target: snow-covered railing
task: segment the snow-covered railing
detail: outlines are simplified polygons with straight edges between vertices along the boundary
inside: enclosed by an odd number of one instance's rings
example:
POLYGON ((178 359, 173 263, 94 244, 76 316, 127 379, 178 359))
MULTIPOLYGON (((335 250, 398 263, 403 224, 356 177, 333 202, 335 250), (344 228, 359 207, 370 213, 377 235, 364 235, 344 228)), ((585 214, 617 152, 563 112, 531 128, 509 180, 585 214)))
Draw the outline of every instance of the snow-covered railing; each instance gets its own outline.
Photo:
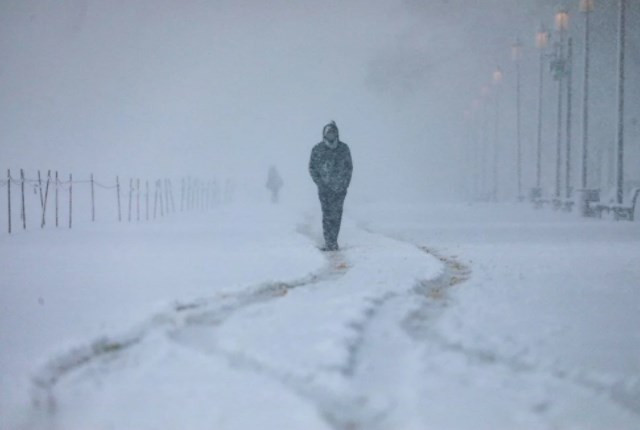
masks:
MULTIPOLYGON (((113 182, 97 181, 91 173, 88 179, 74 180, 70 173, 67 180, 61 179, 58 172, 47 171, 45 179, 39 170, 36 178, 27 178, 22 168, 18 178, 13 177, 9 168, 6 179, 0 181, 0 188, 7 188, 7 232, 12 233, 15 206, 15 200, 18 196, 19 218, 22 229, 27 229, 27 202, 25 190, 30 187, 38 198, 35 205, 39 207, 38 220, 41 228, 45 227, 47 220, 47 210, 51 199, 53 199, 55 218, 55 227, 59 227, 62 221, 60 215, 61 201, 65 199, 66 215, 68 228, 72 228, 74 208, 78 198, 74 202, 74 185, 79 186, 88 185, 90 189, 90 222, 96 222, 96 188, 112 192, 108 205, 115 206, 111 216, 117 216, 118 223, 123 221, 123 212, 122 197, 126 198, 126 221, 148 221, 177 212, 174 196, 172 180, 167 178, 152 180, 131 177, 128 181, 128 189, 123 189, 119 176, 115 177, 113 182), (12 185, 16 187, 17 192, 12 190, 12 185)), ((181 178, 180 201, 179 212, 190 211, 205 211, 214 207, 220 199, 216 180, 205 181, 191 177, 181 178)))

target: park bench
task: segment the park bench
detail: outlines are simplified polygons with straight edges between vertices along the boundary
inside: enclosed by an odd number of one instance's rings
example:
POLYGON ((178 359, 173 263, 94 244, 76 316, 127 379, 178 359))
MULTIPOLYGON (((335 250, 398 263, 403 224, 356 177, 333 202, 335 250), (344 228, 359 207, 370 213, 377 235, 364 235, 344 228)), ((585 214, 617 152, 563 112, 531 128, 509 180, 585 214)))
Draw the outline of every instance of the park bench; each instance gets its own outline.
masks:
POLYGON ((587 188, 583 189, 576 189, 575 204, 578 205, 581 215, 586 217, 590 217, 599 216, 595 209, 595 205, 599 204, 600 200, 600 190, 592 188, 587 188))
POLYGON ((571 212, 576 203, 576 202, 573 197, 570 197, 570 198, 562 200, 562 209, 567 212, 571 212))
POLYGON ((591 208, 594 214, 599 218, 601 218, 604 211, 610 214, 611 208, 616 202, 617 194, 617 189, 614 187, 609 190, 605 196, 605 198, 595 204, 591 208))
POLYGON ((531 189, 530 197, 535 209, 541 209, 544 205, 553 203, 553 198, 547 196, 547 195, 543 194, 542 189, 538 188, 531 189))
POLYGON ((558 197, 554 197, 551 201, 553 205, 554 210, 562 210, 567 212, 571 212, 576 202, 573 198, 573 197, 566 198, 558 197))
POLYGON ((533 201, 535 210, 536 209, 539 209, 543 207, 545 205, 553 203, 553 201, 552 199, 540 197, 533 201))
POLYGON ((610 206, 610 211, 612 211, 614 215, 614 220, 623 220, 634 221, 634 216, 635 210, 640 192, 640 188, 633 188, 629 193, 627 197, 622 204, 614 204, 610 206))

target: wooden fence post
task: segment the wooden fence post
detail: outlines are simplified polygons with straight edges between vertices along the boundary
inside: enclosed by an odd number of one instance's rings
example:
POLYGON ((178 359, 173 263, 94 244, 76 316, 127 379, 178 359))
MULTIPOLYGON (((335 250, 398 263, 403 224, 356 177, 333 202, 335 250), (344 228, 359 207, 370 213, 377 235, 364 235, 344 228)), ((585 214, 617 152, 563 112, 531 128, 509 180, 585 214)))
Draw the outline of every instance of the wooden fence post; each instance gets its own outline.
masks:
POLYGON ((73 209, 72 202, 72 184, 73 186, 72 174, 70 174, 69 177, 69 227, 71 230, 72 226, 72 207, 73 209))
POLYGON ((191 182, 190 197, 190 201, 191 211, 196 211, 197 209, 197 184, 196 180, 192 178, 191 182))
POLYGON ((187 210, 190 211, 192 210, 192 180, 190 175, 187 179, 187 189, 186 198, 187 210))
POLYGON ((119 176, 117 176, 116 179, 117 198, 118 212, 118 221, 121 222, 121 208, 120 189, 119 176))
POLYGON ((191 209, 192 211, 196 210, 196 200, 197 196, 196 189, 196 182, 192 177, 191 184, 191 209))
POLYGON ((154 202, 153 215, 153 219, 156 219, 157 213, 158 194, 157 184, 157 180, 154 184, 154 202))
POLYGON ((172 195, 171 184, 170 180, 165 178, 166 197, 167 199, 166 205, 167 207, 167 214, 170 212, 174 212, 174 209, 171 201, 172 199, 172 195))
POLYGON ((207 201, 206 207, 207 211, 211 209, 211 183, 209 180, 206 184, 206 203, 207 201))
POLYGON ((214 184, 212 180, 210 183, 210 188, 209 192, 210 196, 210 209, 213 210, 215 206, 215 205, 214 184))
POLYGON ((189 194, 190 200, 190 209, 192 212, 195 208, 195 182, 193 178, 191 176, 190 178, 190 196, 189 194))
POLYGON ((194 204, 194 210, 198 211, 200 208, 200 184, 199 180, 195 179, 194 196, 195 197, 194 204))
POLYGON ((197 207, 200 212, 202 211, 203 201, 203 186, 201 182, 199 180, 198 182, 198 189, 197 187, 198 195, 198 203, 197 207))
POLYGON ((11 182, 11 176, 10 169, 8 169, 7 179, 8 197, 8 233, 11 234, 11 182))
POLYGON ((145 180, 145 190, 146 210, 146 221, 149 221, 149 181, 147 180, 145 180))
POLYGON ((38 170, 38 184, 39 194, 41 206, 41 210, 43 209, 44 205, 42 190, 42 186, 41 175, 40 170, 38 170))
POLYGON ((211 205, 211 209, 212 211, 215 207, 215 185, 214 181, 211 181, 210 186, 210 191, 211 205))
POLYGON ((169 191, 170 198, 171 204, 172 212, 176 213, 176 208, 174 198, 173 188, 173 184, 171 179, 168 179, 169 191))
POLYGON ((41 228, 45 228, 44 227, 46 223, 46 210, 48 198, 48 194, 49 186, 51 178, 51 172, 50 170, 48 171, 47 180, 45 194, 43 204, 42 217, 41 228))
POLYGON ((59 225, 59 209, 58 190, 58 186, 59 180, 58 171, 56 171, 55 174, 55 223, 56 229, 59 225))
POLYGON ((203 182, 199 182, 199 196, 200 202, 199 207, 200 205, 200 210, 203 211, 204 207, 204 184, 203 182))
POLYGON ((204 208, 206 212, 208 210, 209 200, 208 189, 209 191, 209 183, 207 182, 205 182, 204 187, 204 208))
POLYGON ((157 183, 157 187, 159 187, 159 198, 160 216, 163 217, 164 217, 164 206, 163 195, 162 180, 157 180, 156 185, 157 183))
POLYGON ((206 192, 206 200, 207 204, 206 207, 207 211, 211 209, 211 185, 210 180, 208 183, 207 181, 206 192))
POLYGON ((199 182, 196 178, 194 181, 194 185, 193 194, 194 199, 193 208, 196 212, 199 208, 199 182))
POLYGON ((203 211, 204 212, 206 208, 206 188, 204 183, 202 183, 201 186, 201 211, 203 211))
POLYGON ((206 211, 206 188, 206 184, 207 183, 203 182, 201 187, 202 191, 202 210, 205 211, 206 211))
POLYGON ((184 206, 185 190, 185 181, 183 176, 181 179, 181 212, 185 211, 184 210, 184 206))
POLYGON ((133 184, 133 180, 134 179, 130 178, 129 187, 128 210, 128 222, 131 222, 132 214, 132 202, 133 184))
POLYGON ((164 184, 165 205, 165 211, 167 214, 168 215, 170 211, 169 200, 169 196, 168 179, 164 178, 163 182, 164 184))
POLYGON ((137 178, 136 183, 136 219, 138 223, 140 220, 140 180, 141 179, 137 178))
POLYGON ((23 229, 26 230, 26 219, 25 198, 24 188, 25 182, 25 178, 23 169, 20 170, 21 174, 21 215, 23 223, 23 229))
POLYGON ((92 173, 90 177, 91 185, 91 193, 92 213, 92 222, 95 222, 95 207, 94 188, 94 178, 92 173))
POLYGON ((169 193, 171 202, 172 212, 176 212, 175 202, 174 199, 172 182, 169 178, 168 182, 169 186, 169 193))

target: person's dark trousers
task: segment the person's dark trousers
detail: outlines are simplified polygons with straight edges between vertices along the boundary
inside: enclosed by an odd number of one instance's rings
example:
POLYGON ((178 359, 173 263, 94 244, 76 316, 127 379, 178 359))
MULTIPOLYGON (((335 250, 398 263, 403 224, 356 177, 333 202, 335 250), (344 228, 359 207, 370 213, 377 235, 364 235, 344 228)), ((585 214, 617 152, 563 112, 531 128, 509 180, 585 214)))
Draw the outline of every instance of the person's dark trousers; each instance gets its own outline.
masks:
POLYGON ((346 195, 346 191, 338 192, 331 190, 321 190, 319 193, 323 216, 323 230, 326 247, 330 250, 337 250, 338 248, 337 240, 340 229, 344 202, 346 195))

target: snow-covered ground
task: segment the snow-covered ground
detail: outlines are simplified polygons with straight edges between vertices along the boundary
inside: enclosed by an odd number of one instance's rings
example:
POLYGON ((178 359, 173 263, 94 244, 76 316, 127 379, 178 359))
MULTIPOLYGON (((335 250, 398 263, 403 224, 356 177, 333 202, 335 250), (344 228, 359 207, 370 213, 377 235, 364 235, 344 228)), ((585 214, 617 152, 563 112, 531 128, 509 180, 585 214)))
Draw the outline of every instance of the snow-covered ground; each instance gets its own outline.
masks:
POLYGON ((95 224, 73 229, 20 232, 0 239, 0 256, 5 262, 0 281, 0 427, 11 429, 174 429, 255 429, 259 428, 354 429, 638 428, 640 419, 640 224, 582 220, 571 215, 532 210, 526 205, 349 205, 338 253, 323 254, 316 248, 321 238, 316 208, 306 212, 286 206, 244 206, 220 208, 205 215, 177 215, 153 224, 95 224))
POLYGON ((640 316, 640 223, 580 219, 576 216, 547 210, 535 211, 527 205, 428 205, 390 208, 372 205, 357 211, 371 229, 415 244, 427 246, 446 256, 453 256, 472 270, 469 280, 450 289, 438 316, 421 324, 424 349, 419 358, 423 369, 429 369, 418 389, 427 428, 637 428, 640 424, 640 316))

